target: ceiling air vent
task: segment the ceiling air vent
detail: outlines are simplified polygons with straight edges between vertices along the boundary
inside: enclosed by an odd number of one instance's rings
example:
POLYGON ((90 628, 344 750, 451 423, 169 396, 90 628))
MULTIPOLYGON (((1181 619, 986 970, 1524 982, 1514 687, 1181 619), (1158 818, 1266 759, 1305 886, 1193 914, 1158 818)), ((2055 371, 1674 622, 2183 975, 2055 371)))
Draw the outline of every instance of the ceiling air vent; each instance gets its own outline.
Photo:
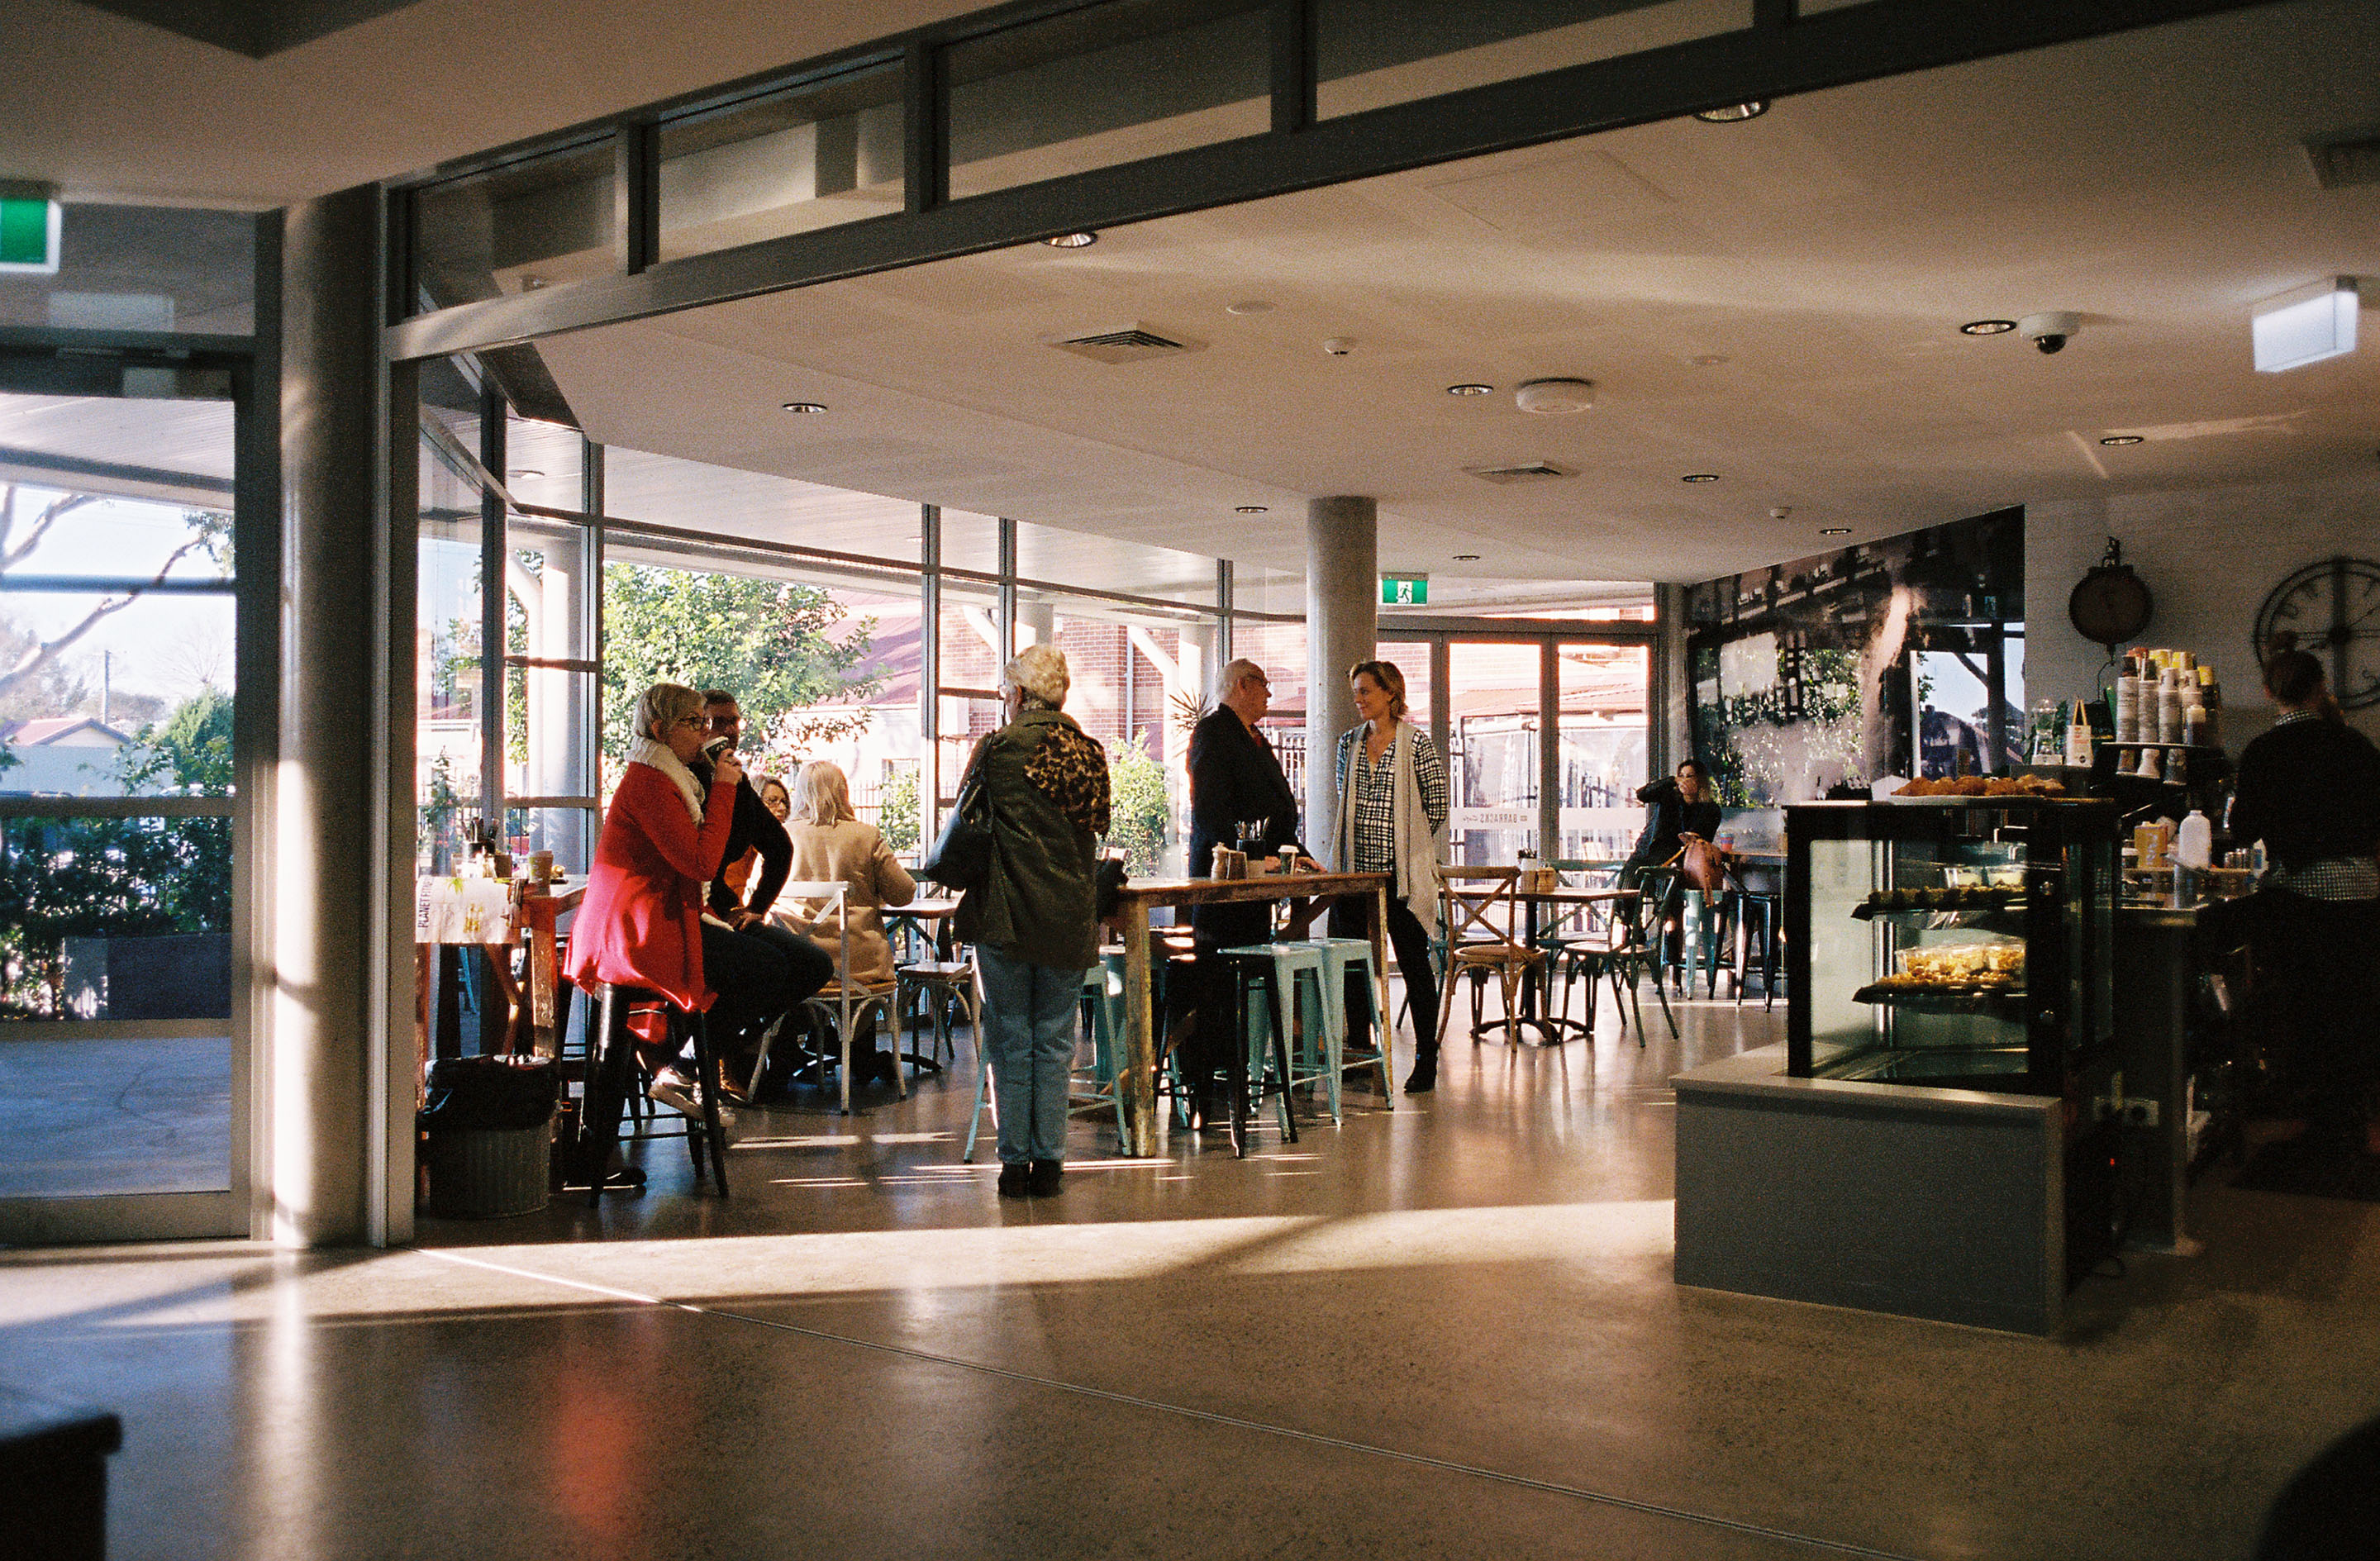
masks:
POLYGON ((1503 485, 1554 479, 1576 475, 1576 469, 1547 461, 1533 461, 1500 466, 1475 466, 1463 468, 1466 473, 1488 482, 1503 485))
POLYGON ((2325 189, 2380 183, 2380 138, 2366 136, 2324 142, 2306 142, 2305 149, 2319 186, 2325 189))
POLYGON ((1136 322, 1126 327, 1050 342, 1047 345, 1102 363, 1114 364, 1142 361, 1194 349, 1195 344, 1175 340, 1150 331, 1136 322))

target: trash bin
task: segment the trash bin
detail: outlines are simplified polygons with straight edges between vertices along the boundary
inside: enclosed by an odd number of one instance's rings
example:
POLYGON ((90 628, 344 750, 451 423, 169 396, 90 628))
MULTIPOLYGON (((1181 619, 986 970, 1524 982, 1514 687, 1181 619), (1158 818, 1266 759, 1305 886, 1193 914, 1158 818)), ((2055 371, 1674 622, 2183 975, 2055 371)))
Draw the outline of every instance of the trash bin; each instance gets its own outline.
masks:
POLYGON ((427 1104, 419 1116, 428 1179, 428 1212, 444 1217, 490 1217, 524 1214, 544 1208, 549 1199, 549 1146, 557 1093, 557 1073, 551 1060, 476 1057, 439 1059, 431 1067, 427 1104))

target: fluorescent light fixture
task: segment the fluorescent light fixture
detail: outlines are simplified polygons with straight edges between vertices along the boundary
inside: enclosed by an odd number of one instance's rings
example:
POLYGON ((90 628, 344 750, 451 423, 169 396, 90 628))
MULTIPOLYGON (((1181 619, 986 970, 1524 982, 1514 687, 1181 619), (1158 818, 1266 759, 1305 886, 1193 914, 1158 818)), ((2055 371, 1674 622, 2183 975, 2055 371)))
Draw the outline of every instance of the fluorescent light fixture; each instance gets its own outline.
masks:
POLYGON ((1235 513, 1243 514, 1259 514, 1269 513, 1269 506, 1252 504, 1235 506, 1235 513))
POLYGON ((2257 303, 2251 311, 2254 367, 2260 372, 2279 372, 2354 352, 2359 298, 2354 277, 2333 277, 2257 303))

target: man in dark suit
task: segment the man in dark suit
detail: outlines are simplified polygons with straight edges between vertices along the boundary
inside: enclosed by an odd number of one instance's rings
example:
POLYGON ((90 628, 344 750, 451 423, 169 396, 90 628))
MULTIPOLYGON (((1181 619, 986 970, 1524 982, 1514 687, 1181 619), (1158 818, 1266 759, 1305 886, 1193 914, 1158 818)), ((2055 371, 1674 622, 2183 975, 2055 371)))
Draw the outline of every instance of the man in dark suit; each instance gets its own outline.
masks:
MULTIPOLYGON (((1261 830, 1245 848, 1252 858, 1299 844, 1299 805, 1270 744, 1257 728, 1269 708, 1269 684, 1263 668, 1243 658, 1227 663, 1220 675, 1220 704, 1194 728, 1188 756, 1191 826, 1188 868, 1193 877, 1210 877, 1215 845, 1242 849, 1241 824, 1261 820, 1261 830)), ((1221 949, 1271 941, 1270 906, 1260 904, 1195 906, 1192 921, 1201 970, 1199 1023, 1183 1047, 1182 1067, 1194 1090, 1206 1095, 1238 1032, 1215 954, 1221 949)))

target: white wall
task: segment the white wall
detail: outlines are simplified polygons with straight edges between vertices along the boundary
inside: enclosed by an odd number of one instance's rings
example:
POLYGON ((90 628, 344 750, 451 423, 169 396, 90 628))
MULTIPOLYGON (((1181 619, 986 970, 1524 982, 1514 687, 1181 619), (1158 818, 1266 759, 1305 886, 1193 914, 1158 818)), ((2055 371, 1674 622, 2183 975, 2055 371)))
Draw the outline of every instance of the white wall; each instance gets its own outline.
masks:
MULTIPOLYGON (((2068 698, 2092 693, 2106 653, 2072 630, 2065 608, 2072 587, 2102 555, 2107 537, 2114 536, 2155 599, 2155 617, 2136 643, 2189 649, 2216 667, 2225 703, 2223 741, 2233 752, 2269 724, 2271 713, 2251 643, 2255 616, 2265 597, 2286 575, 2307 564, 2341 553, 2368 559, 2380 554, 2380 474, 2335 480, 2248 485, 2026 504, 2027 700, 2068 698)), ((2350 721, 2380 741, 2380 707, 2350 712, 2350 721)))

